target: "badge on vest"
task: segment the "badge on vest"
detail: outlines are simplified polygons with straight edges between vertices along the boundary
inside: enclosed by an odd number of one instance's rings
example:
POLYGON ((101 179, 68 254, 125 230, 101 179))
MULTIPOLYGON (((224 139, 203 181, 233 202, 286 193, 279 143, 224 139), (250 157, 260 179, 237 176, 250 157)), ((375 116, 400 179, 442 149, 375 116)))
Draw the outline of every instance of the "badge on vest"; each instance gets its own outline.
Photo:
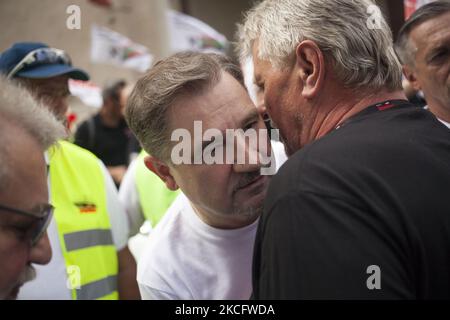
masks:
POLYGON ((75 203, 75 204, 78 208, 81 214, 93 214, 97 213, 97 209, 96 205, 91 203, 87 203, 83 202, 84 203, 75 203))

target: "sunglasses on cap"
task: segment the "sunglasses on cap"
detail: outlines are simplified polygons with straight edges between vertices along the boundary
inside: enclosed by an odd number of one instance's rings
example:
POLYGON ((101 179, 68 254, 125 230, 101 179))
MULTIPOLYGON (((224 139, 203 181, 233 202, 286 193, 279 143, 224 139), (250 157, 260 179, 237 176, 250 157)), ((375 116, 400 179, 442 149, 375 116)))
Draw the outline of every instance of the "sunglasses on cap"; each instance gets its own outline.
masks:
POLYGON ((70 57, 62 50, 54 48, 39 48, 28 53, 7 75, 8 80, 20 71, 25 68, 31 68, 39 65, 54 64, 63 64, 71 66, 72 65, 70 57))
POLYGON ((4 210, 13 213, 27 216, 32 217, 38 220, 38 223, 34 224, 32 228, 30 228, 29 233, 31 241, 31 246, 36 245, 44 234, 51 220, 53 214, 54 208, 51 204, 40 204, 36 213, 29 212, 6 206, 0 204, 0 210, 4 210))

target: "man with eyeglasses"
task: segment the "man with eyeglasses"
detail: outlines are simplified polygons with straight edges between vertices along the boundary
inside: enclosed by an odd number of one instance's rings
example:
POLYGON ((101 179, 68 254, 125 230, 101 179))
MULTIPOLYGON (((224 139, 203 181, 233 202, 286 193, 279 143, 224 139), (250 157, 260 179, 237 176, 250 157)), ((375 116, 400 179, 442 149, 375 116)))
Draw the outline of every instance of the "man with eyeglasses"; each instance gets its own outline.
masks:
POLYGON ((51 250, 46 232, 47 227, 52 217, 53 206, 48 203, 48 191, 46 181, 46 169, 43 152, 59 138, 64 135, 64 128, 50 113, 40 107, 26 91, 15 86, 0 76, 0 224, 0 299, 15 299, 21 286, 27 281, 32 280, 35 275, 35 271, 31 264, 45 264, 49 262, 51 257, 51 250))
MULTIPOLYGON (((119 202, 115 185, 102 162, 88 151, 65 141, 59 141, 59 147, 48 149, 49 171, 48 179, 51 203, 55 206, 54 216, 49 226, 49 237, 53 252, 53 259, 46 267, 36 267, 37 273, 36 280, 23 287, 18 299, 66 299, 83 300, 106 299, 139 299, 139 294, 136 281, 136 263, 127 246, 128 234, 128 225, 126 215, 119 202)), ((48 107, 62 123, 65 119, 65 115, 68 108, 66 99, 69 94, 67 79, 88 80, 88 74, 80 69, 72 67, 70 58, 64 51, 49 47, 42 43, 21 42, 15 44, 0 55, 0 72, 13 79, 28 89, 34 97, 48 107)))

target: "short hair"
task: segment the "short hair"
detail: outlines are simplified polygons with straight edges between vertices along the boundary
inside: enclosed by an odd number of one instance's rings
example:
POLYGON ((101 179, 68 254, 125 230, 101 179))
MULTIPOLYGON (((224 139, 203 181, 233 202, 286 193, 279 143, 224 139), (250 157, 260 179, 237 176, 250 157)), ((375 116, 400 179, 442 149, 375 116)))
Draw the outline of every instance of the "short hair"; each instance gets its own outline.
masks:
POLYGON ((9 132, 12 126, 16 126, 28 134, 39 145, 43 152, 46 150, 58 140, 66 135, 65 128, 46 107, 37 102, 26 89, 22 88, 17 82, 8 80, 4 77, 0 75, 0 164, 0 190, 7 182, 11 171, 9 167, 8 146, 14 142, 14 137, 9 132))
POLYGON ((429 20, 446 13, 450 11, 450 1, 446 0, 432 2, 421 7, 413 13, 400 29, 395 46, 395 50, 401 62, 405 65, 414 66, 414 59, 413 55, 414 49, 409 38, 411 31, 417 26, 429 20))
POLYGON ((253 7, 246 15, 244 23, 238 27, 238 52, 242 61, 252 53, 253 44, 258 40, 259 58, 268 61, 276 68, 280 69, 289 65, 293 58, 297 46, 301 41, 309 39, 315 42, 325 55, 333 64, 334 73, 344 86, 351 88, 355 87, 379 89, 384 88, 396 90, 401 88, 401 66, 394 52, 391 30, 383 16, 379 14, 376 26, 370 27, 371 16, 368 9, 375 4, 369 0, 266 0, 253 7))
POLYGON ((125 116, 127 123, 138 139, 146 152, 162 160, 169 160, 170 133, 168 131, 167 111, 174 101, 181 96, 198 95, 219 82, 221 78, 222 72, 227 72, 232 76, 245 88, 242 74, 240 68, 227 57, 219 54, 194 52, 182 52, 173 55, 155 64, 136 84, 128 100, 125 110, 125 116))
POLYGON ((102 92, 103 101, 106 101, 107 99, 111 99, 115 101, 119 101, 120 97, 120 92, 125 88, 127 84, 125 80, 121 79, 119 80, 115 80, 106 84, 103 89, 102 92))

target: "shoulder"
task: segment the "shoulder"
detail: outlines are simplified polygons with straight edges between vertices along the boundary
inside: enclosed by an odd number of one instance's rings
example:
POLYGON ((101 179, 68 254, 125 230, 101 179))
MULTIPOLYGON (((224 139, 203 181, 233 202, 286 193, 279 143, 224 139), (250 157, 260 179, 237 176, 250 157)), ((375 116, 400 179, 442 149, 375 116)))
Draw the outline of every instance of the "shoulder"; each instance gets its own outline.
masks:
POLYGON ((185 195, 179 195, 174 201, 167 211, 165 215, 154 229, 148 238, 145 247, 144 253, 139 263, 141 268, 152 267, 158 265, 164 265, 169 266, 165 263, 178 259, 178 251, 177 247, 181 247, 184 243, 186 225, 182 213, 186 204, 183 198, 185 195))
POLYGON ((447 134, 440 124, 426 111, 412 107, 397 111, 386 111, 365 117, 361 117, 357 120, 332 131, 325 136, 309 144, 291 156, 277 174, 273 177, 269 192, 269 198, 279 197, 287 192, 318 192, 327 196, 342 197, 347 200, 359 190, 370 190, 388 175, 393 178, 399 170, 414 172, 420 169, 417 164, 419 159, 432 165, 430 157, 426 158, 422 155, 430 152, 441 153, 442 148, 432 146, 441 136, 447 134))
POLYGON ((87 119, 85 120, 79 124, 78 129, 77 127, 77 132, 84 131, 86 131, 88 126, 88 121, 89 123, 90 119, 87 119))
POLYGON ((98 157, 88 150, 67 141, 59 141, 58 144, 55 149, 56 151, 57 152, 65 154, 70 155, 70 157, 79 161, 90 162, 92 166, 93 165, 99 166, 98 165, 98 157))
POLYGON ((99 115, 95 115, 83 121, 78 127, 76 133, 77 135, 81 133, 86 134, 88 133, 90 124, 95 124, 100 120, 96 118, 99 115))

